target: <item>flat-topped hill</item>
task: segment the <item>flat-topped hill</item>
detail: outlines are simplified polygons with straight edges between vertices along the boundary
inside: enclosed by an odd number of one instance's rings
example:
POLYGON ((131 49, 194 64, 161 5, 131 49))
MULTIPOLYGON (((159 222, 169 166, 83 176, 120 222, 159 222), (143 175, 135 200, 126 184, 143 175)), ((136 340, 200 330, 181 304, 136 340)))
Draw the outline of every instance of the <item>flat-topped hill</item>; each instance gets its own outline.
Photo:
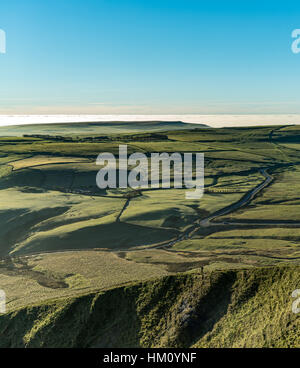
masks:
POLYGON ((62 135, 74 135, 78 134, 82 135, 105 134, 132 133, 137 132, 141 133, 151 131, 180 130, 184 129, 205 128, 207 125, 199 124, 191 124, 178 121, 160 121, 126 122, 116 121, 114 122, 106 122, 64 123, 42 124, 35 124, 7 126, 0 127, 0 136, 21 136, 25 134, 39 134, 62 135))

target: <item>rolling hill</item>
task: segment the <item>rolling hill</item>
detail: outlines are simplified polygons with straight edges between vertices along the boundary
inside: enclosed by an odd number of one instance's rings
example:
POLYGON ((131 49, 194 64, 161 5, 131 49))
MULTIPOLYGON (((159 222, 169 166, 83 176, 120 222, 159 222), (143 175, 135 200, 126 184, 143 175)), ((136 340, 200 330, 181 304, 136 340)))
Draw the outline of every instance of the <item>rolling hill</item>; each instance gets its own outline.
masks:
POLYGON ((0 316, 0 346, 52 347, 56 346, 79 347, 161 346, 182 347, 299 347, 299 317, 291 312, 292 292, 299 288, 300 234, 299 200, 300 154, 300 126, 288 126, 214 129, 179 123, 87 123, 40 126, 9 127, 11 135, 0 136, 0 284, 7 297, 7 314, 0 316), (119 144, 127 145, 129 154, 140 151, 148 156, 154 152, 202 152, 205 158, 205 192, 201 200, 186 200, 184 188, 106 189, 101 191, 96 185, 96 156, 103 151, 118 154, 119 144))

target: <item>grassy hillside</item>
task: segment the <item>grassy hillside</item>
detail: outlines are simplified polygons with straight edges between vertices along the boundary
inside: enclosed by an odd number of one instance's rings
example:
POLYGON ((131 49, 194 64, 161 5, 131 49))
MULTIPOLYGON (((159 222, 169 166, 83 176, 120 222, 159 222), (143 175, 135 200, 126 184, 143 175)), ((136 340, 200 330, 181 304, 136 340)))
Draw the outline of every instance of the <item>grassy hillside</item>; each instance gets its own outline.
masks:
POLYGON ((0 318, 0 345, 6 346, 161 346, 299 346, 296 316, 291 314, 291 292, 298 288, 300 251, 299 183, 300 173, 300 128, 296 126, 209 129, 205 128, 183 129, 183 123, 149 123, 75 124, 24 127, 26 136, 17 126, 11 130, 16 136, 0 137, 0 288, 6 291, 8 313, 0 318), (142 152, 149 156, 153 152, 203 152, 205 156, 205 192, 201 200, 186 200, 186 189, 165 188, 133 190, 129 188, 100 190, 96 185, 97 166, 96 158, 99 153, 108 151, 117 154, 120 143, 128 145, 128 153, 142 152))
MULTIPOLYGON (((235 261, 248 264, 246 257, 250 255, 259 259, 259 263, 286 261, 299 258, 299 237, 295 231, 300 221, 298 201, 300 150, 286 147, 292 140, 294 146, 300 139, 300 130, 296 127, 267 127, 241 128, 170 130, 158 133, 153 131, 154 127, 182 128, 183 123, 171 123, 152 122, 142 123, 111 123, 111 133, 118 126, 144 127, 146 132, 121 133, 99 136, 104 123, 67 124, 55 124, 49 128, 61 130, 62 136, 45 134, 49 126, 31 126, 41 134, 22 137, 0 137, 0 220, 1 256, 49 251, 101 248, 116 250, 152 246, 178 238, 190 228, 197 228, 192 237, 184 237, 174 245, 173 250, 197 251, 203 256, 216 257, 215 250, 230 251, 229 257, 235 261), (98 190, 95 179, 99 168, 95 163, 97 155, 104 151, 118 153, 118 144, 127 144, 129 153, 140 151, 149 155, 153 152, 205 152, 205 193, 201 200, 186 200, 184 189, 143 190, 138 193, 126 190, 98 190), (219 226, 199 227, 197 223, 221 209, 236 203, 246 194, 264 181, 261 169, 267 169, 274 179, 270 186, 258 194, 248 205, 218 218, 219 226), (276 235, 268 236, 261 232, 261 228, 268 230, 276 229, 276 235), (95 129, 96 135, 87 136, 84 129, 95 129), (67 135, 77 128, 79 135, 67 135), (19 222, 12 221, 18 215, 19 222)), ((253 264, 257 264, 257 259, 249 259, 253 264)))
POLYGON ((94 293, 78 297, 53 301, 25 308, 1 317, 0 322, 0 347, 186 347, 300 347, 300 337, 299 333, 300 323, 299 315, 292 314, 291 307, 293 301, 291 294, 299 285, 300 267, 278 267, 207 272, 200 271, 161 278, 154 280, 113 289, 99 293, 94 293))

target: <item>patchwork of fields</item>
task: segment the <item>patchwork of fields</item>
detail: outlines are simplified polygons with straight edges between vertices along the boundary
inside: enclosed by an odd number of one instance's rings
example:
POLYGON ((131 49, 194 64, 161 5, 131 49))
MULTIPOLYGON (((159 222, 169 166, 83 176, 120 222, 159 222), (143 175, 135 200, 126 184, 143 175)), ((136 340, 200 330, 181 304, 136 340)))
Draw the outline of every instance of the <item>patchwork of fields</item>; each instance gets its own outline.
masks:
POLYGON ((217 269, 248 268, 287 264, 299 264, 300 258, 300 126, 210 129, 206 128, 182 129, 182 125, 167 129, 168 125, 150 127, 151 134, 140 133, 134 126, 112 131, 111 135, 103 124, 81 128, 75 124, 71 126, 51 126, 51 130, 29 127, 25 137, 14 127, 14 135, 0 137, 0 286, 7 291, 9 310, 51 299, 74 296, 96 290, 105 290, 121 285, 199 269, 204 272, 217 269), (203 152, 205 156, 205 195, 199 200, 186 200, 185 189, 101 190, 96 187, 96 156, 102 152, 117 153, 119 144, 127 144, 129 153, 138 151, 148 154, 152 152, 203 152), (266 181, 263 169, 272 177, 271 182, 261 188, 246 202, 247 197, 266 181), (90 135, 85 129, 91 129, 90 135), (229 209, 223 214, 223 208, 229 209))

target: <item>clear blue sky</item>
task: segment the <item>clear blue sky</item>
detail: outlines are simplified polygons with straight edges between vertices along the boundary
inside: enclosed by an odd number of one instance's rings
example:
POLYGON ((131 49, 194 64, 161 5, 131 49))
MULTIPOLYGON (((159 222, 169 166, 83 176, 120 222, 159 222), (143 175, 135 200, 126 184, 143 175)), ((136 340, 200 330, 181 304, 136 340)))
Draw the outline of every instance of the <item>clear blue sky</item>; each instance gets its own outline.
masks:
POLYGON ((142 114, 211 113, 300 113, 300 54, 291 53, 291 33, 296 28, 300 28, 300 1, 261 1, 141 0, 11 0, 0 3, 0 28, 7 32, 7 54, 0 54, 0 114, 59 113, 142 114))

